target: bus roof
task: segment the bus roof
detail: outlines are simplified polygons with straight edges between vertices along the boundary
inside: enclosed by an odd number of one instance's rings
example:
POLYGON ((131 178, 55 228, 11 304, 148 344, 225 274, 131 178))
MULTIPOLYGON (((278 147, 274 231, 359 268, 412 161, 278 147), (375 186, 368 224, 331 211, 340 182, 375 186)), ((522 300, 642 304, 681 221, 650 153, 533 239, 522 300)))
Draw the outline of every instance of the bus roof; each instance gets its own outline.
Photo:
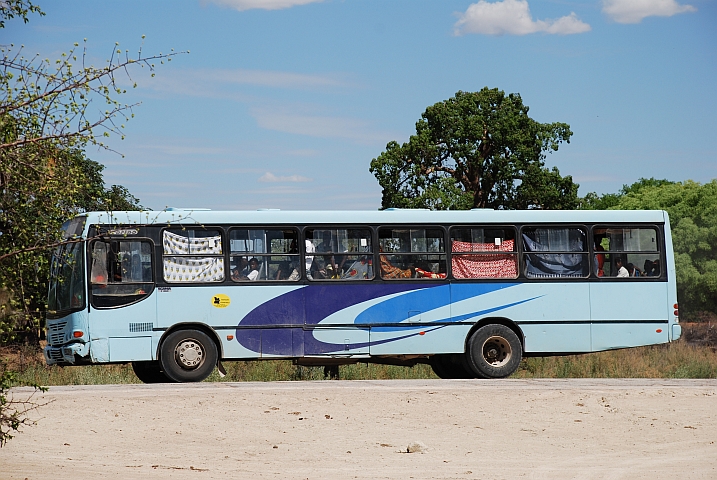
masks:
POLYGON ((86 217, 86 225, 99 224, 130 225, 164 224, 171 225, 205 224, 292 225, 319 224, 354 225, 369 224, 375 225, 388 224, 465 224, 470 223, 519 224, 565 222, 572 223, 664 223, 667 219, 667 213, 660 210, 503 210, 480 209, 459 211, 434 211, 414 209, 390 209, 379 211, 299 211, 277 210, 237 211, 214 211, 203 209, 175 209, 159 211, 136 211, 90 212, 79 215, 86 217))

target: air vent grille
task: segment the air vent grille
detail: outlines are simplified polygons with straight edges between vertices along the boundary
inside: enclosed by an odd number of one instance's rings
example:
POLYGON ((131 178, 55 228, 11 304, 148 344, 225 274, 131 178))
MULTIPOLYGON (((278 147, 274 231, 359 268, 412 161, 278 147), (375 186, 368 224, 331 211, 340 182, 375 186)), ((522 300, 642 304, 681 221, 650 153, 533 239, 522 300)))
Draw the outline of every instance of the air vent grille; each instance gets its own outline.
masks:
POLYGON ((145 322, 147 323, 129 323, 129 331, 132 332, 151 332, 153 328, 153 323, 149 322, 145 322))

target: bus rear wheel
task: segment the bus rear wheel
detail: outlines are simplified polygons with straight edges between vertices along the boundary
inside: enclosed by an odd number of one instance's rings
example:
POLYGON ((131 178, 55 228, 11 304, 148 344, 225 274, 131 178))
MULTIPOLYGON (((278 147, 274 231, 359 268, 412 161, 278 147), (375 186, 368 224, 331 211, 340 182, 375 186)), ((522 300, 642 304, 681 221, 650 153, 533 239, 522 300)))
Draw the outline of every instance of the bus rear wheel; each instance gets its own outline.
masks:
POLYGON ((467 362, 476 375, 482 378, 505 378, 516 371, 522 358, 522 345, 516 333, 506 326, 499 324, 490 324, 476 330, 470 338, 467 347, 467 362))
POLYGON ((171 381, 163 374, 159 361, 143 361, 141 362, 132 362, 132 367, 134 372, 138 379, 144 383, 152 384, 153 383, 163 383, 171 381))
POLYGON ((218 361, 218 349, 213 340, 205 333, 198 330, 178 330, 168 335, 162 343, 160 350, 160 362, 165 375, 174 382, 199 382, 207 378, 212 372, 218 361))

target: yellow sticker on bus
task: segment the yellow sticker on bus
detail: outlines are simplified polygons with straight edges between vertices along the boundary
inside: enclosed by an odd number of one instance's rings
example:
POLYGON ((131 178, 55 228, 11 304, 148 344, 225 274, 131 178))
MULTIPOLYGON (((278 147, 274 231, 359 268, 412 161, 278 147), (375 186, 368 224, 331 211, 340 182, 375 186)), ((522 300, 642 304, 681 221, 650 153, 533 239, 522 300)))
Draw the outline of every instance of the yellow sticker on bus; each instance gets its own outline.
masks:
POLYGON ((230 303, 230 298, 228 295, 224 294, 217 294, 212 297, 212 305, 217 308, 226 308, 230 303))

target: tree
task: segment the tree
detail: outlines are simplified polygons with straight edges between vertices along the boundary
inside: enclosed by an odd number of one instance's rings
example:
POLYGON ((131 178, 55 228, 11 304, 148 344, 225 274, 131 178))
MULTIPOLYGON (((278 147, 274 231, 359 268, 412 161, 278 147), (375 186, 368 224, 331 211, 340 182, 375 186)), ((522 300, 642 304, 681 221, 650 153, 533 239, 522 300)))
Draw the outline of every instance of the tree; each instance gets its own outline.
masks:
POLYGON ((610 193, 599 195, 593 192, 588 193, 584 198, 580 199, 580 209, 597 210, 608 209, 612 207, 617 207, 622 197, 629 194, 636 194, 640 191, 645 188, 674 184, 674 182, 664 179, 656 179, 652 177, 648 179, 641 178, 636 182, 631 185, 624 184, 618 193, 614 194, 610 193))
POLYGON ((408 142, 401 145, 394 141, 387 144, 386 150, 371 162, 370 169, 383 189, 382 207, 449 209, 485 208, 502 209, 572 209, 578 206, 577 186, 570 176, 561 177, 557 168, 547 169, 544 164, 546 152, 557 151, 562 142, 569 142, 572 132, 567 124, 558 122, 547 124, 537 122, 528 116, 529 107, 524 105, 519 94, 505 95, 502 90, 485 88, 476 93, 458 91, 455 96, 427 108, 416 125, 416 134, 411 136, 408 142))
MULTIPOLYGON (((12 339, 17 330, 36 332, 40 320, 44 315, 48 266, 48 250, 61 241, 60 230, 63 221, 84 210, 138 209, 138 201, 122 186, 105 187, 101 174, 103 166, 86 158, 84 149, 91 145, 107 149, 106 138, 112 135, 122 136, 123 122, 130 119, 137 104, 123 104, 116 99, 127 91, 118 82, 119 75, 130 78, 130 69, 147 68, 154 77, 155 62, 169 61, 176 53, 145 56, 140 49, 135 58, 115 45, 106 64, 98 68, 86 63, 87 51, 76 43, 74 48, 55 62, 37 57, 24 58, 22 48, 2 45, 0 63, 0 291, 9 292, 10 300, 0 307, 0 340, 12 339)), ((0 1, 0 28, 4 26, 4 20, 21 17, 26 23, 30 13, 41 13, 38 7, 25 0, 0 1)))
POLYGON ((619 194, 608 194, 601 197, 593 193, 591 202, 585 203, 583 208, 607 206, 611 209, 661 209, 667 211, 670 219, 675 257, 678 294, 682 319, 695 319, 702 311, 717 314, 717 179, 703 185, 692 181, 678 182, 642 178, 630 186, 624 185, 619 194))

